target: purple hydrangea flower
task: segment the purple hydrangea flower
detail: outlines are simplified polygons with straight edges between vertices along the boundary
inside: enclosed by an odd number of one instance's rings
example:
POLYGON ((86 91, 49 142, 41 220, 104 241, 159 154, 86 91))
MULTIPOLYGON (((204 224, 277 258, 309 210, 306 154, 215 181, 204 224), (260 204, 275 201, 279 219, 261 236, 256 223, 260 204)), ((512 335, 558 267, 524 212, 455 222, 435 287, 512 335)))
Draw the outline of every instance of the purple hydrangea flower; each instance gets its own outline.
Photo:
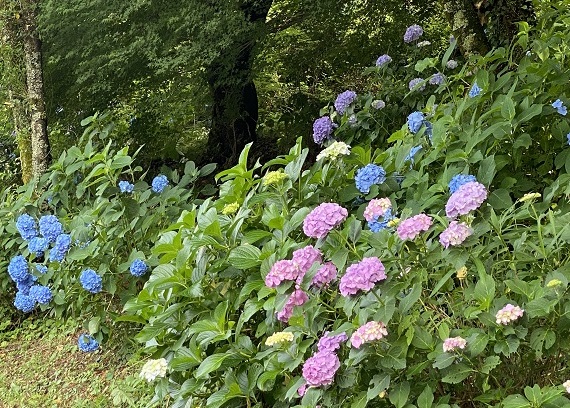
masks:
POLYGON ((409 89, 410 91, 414 90, 417 86, 417 85, 422 84, 417 90, 422 91, 424 90, 426 86, 425 87, 424 79, 420 78, 415 78, 409 81, 409 89))
POLYGON ((382 322, 371 321, 363 325, 355 331, 351 337, 351 345, 358 349, 362 344, 382 339, 388 335, 386 327, 382 322))
POLYGON ((63 227, 57 217, 53 215, 45 215, 40 218, 39 223, 39 228, 40 234, 50 242, 55 242, 58 236, 63 233, 63 227))
POLYGON ((472 182, 477 181, 475 176, 471 175, 458 174, 453 177, 449 183, 448 187, 449 187, 451 194, 455 193, 461 186, 469 182, 472 182))
POLYGON ((446 79, 445 75, 442 75, 444 74, 437 72, 439 73, 434 74, 429 80, 429 84, 434 85, 440 85, 444 83, 446 79))
POLYGON ((407 118, 407 124, 410 131, 411 132, 415 134, 416 133, 420 130, 422 125, 424 122, 425 118, 423 113, 418 111, 411 113, 407 118))
POLYGON ((556 109, 558 113, 565 116, 567 113, 567 108, 560 99, 558 99, 554 102, 553 102, 551 106, 556 109))
POLYGON ((57 238, 55 242, 54 246, 50 251, 49 257, 50 261, 62 262, 69 249, 71 245, 71 238, 69 234, 60 234, 57 238))
POLYGON ((311 285, 316 287, 321 288, 327 285, 335 279, 337 275, 337 269, 335 265, 331 262, 327 262, 318 269, 316 273, 311 282, 311 285))
POLYGON ((446 204, 446 215, 450 218, 454 218, 460 215, 464 215, 480 207, 482 203, 486 200, 488 192, 482 184, 477 182, 468 182, 460 187, 455 193, 453 193, 446 204))
POLYGON ((358 169, 355 177, 356 187, 361 193, 368 194, 372 185, 378 184, 382 184, 386 179, 386 173, 383 167, 379 166, 375 164, 369 164, 364 167, 359 169, 358 169))
POLYGON ((326 351, 314 353, 314 355, 306 360, 302 368, 302 374, 307 384, 307 385, 315 387, 332 384, 336 372, 340 367, 340 361, 338 357, 334 352, 326 351))
POLYGON ((423 31, 422 27, 416 24, 414 24, 406 29, 406 31, 404 35, 404 42, 409 43, 417 40, 422 36, 423 32, 423 31))
POLYGON ((304 291, 300 289, 296 289, 290 296, 287 301, 283 309, 277 313, 277 319, 283 322, 288 322, 291 317, 293 313, 294 306, 300 306, 309 300, 308 296, 304 291))
POLYGON ((431 227, 433 220, 431 217, 425 214, 419 214, 403 221, 399 224, 397 229, 397 233, 400 239, 405 240, 409 239, 412 240, 416 238, 422 231, 427 231, 431 227))
POLYGON ((315 238, 323 238, 334 228, 343 222, 348 217, 348 212, 346 209, 335 203, 322 203, 310 212, 304 220, 303 225, 303 231, 308 237, 315 238))
POLYGON ((472 98, 480 95, 482 91, 482 89, 478 86, 479 85, 475 82, 469 92, 469 97, 472 98))
POLYGON ((297 250, 293 252, 292 261, 297 266, 299 273, 297 281, 302 281, 303 277, 315 262, 322 263, 322 253, 317 249, 310 245, 297 250))
POLYGON ((384 266, 378 258, 374 257, 368 257, 359 262, 348 267, 345 274, 341 279, 339 287, 341 295, 346 297, 358 293, 359 291, 363 291, 367 292, 373 288, 376 282, 386 279, 386 275, 384 266))
POLYGON ((333 352, 340 348, 341 343, 345 342, 348 338, 345 332, 335 335, 330 335, 330 332, 325 332, 323 336, 319 339, 317 347, 317 351, 320 352, 326 351, 333 352))
POLYGON ((16 221, 16 227, 18 231, 24 240, 30 240, 38 235, 37 225, 34 218, 27 214, 21 214, 16 221))
POLYGON ((383 109, 386 105, 384 101, 382 100, 375 100, 371 103, 371 107, 377 110, 383 109))
POLYGON ((439 240, 442 245, 447 249, 450 245, 455 246, 459 245, 465 241, 473 232, 473 230, 463 222, 459 223, 456 221, 452 221, 449 225, 440 235, 439 240))
POLYGON ((270 271, 265 278, 265 286, 272 288, 276 287, 284 281, 288 280, 291 281, 295 281, 299 277, 300 273, 299 267, 291 260, 281 260, 274 263, 270 271))
POLYGON ((376 66, 379 67, 381 67, 391 62, 392 60, 392 59, 388 54, 384 54, 384 55, 379 56, 376 62, 376 66))
POLYGON ((335 108, 339 114, 343 115, 348 107, 356 100, 357 95, 354 91, 348 90, 338 95, 334 103, 335 108))
POLYGON ((315 144, 322 145, 324 141, 330 138, 336 126, 328 116, 323 116, 323 117, 316 119, 313 124, 313 137, 315 144))

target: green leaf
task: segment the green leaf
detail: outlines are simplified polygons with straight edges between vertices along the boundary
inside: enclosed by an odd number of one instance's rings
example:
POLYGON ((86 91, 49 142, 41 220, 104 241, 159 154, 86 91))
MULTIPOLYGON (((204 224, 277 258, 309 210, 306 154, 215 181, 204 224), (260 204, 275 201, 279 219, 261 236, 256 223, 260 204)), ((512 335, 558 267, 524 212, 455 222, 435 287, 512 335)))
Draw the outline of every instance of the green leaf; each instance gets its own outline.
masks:
POLYGON ((401 315, 405 315, 408 310, 418 301, 421 295, 422 291, 422 286, 421 281, 415 283, 411 292, 402 299, 400 300, 399 305, 399 310, 401 315))
POLYGON ((234 248, 230 253, 228 259, 229 263, 233 266, 239 269, 247 269, 255 267, 261 264, 261 251, 256 247, 252 245, 247 244, 234 248))
POLYGON ((443 369, 449 367, 455 361, 456 357, 454 354, 444 352, 438 355, 437 356, 433 365, 434 368, 443 369))
POLYGON ((517 395, 511 395, 504 399, 501 406, 503 408, 531 408, 531 406, 528 400, 521 395, 519 394, 515 394, 517 395))
POLYGON ((93 316, 95 317, 92 317, 90 321, 89 320, 88 329, 90 334, 94 334, 98 332, 99 330, 100 325, 101 317, 97 316, 93 316))
POLYGON ((533 104, 522 112, 514 119, 513 123, 515 126, 528 121, 534 117, 541 114, 543 106, 538 104, 533 104))
POLYGON ((487 357, 486 357, 480 371, 485 374, 489 374, 493 369, 499 365, 501 361, 499 356, 489 356, 487 357))
POLYGON ((393 388, 389 393, 389 399, 396 408, 401 408, 405 406, 407 402, 410 391, 410 385, 408 381, 396 384, 393 388))
POLYGON ((420 395, 418 396, 417 403, 418 408, 431 408, 434 400, 433 390, 431 389, 429 385, 426 385, 426 386, 420 395))
POLYGON ((229 357, 233 356, 235 353, 228 352, 224 353, 220 353, 211 355, 204 359, 200 365, 193 374, 197 379, 204 378, 210 373, 220 368, 223 362, 229 357))
POLYGON ((495 159, 494 155, 491 155, 481 161, 477 177, 477 180, 481 183, 487 186, 491 184, 494 178, 496 171, 495 159))
POLYGON ((200 364, 202 360, 199 351, 197 348, 193 350, 185 347, 181 347, 181 348, 177 350, 174 357, 170 363, 171 368, 175 371, 186 371, 200 364))
POLYGON ((511 121, 515 116, 515 107, 514 103, 510 97, 506 97, 502 99, 501 113, 502 117, 507 120, 511 121))
POLYGON ((479 280, 476 285, 473 294, 474 298, 478 301, 480 305, 483 310, 488 310, 490 307, 493 299, 495 295, 495 282, 493 278, 489 275, 485 274, 485 275, 480 276, 479 280))
POLYGON ((503 189, 492 190, 488 198, 489 203, 491 204, 494 209, 504 209, 510 207, 513 203, 508 190, 503 189))
POLYGON ((473 370, 466 365, 462 363, 457 364, 452 366, 446 371, 446 375, 440 380, 445 383, 456 384, 461 382, 467 378, 473 370))

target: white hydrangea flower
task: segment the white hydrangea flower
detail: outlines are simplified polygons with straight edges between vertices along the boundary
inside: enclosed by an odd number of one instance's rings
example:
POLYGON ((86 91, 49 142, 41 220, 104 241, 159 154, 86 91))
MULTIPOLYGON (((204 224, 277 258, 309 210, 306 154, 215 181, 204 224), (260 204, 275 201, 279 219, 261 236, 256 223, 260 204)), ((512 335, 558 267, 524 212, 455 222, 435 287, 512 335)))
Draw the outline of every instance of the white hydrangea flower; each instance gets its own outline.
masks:
POLYGON ((341 155, 350 155, 350 146, 343 142, 335 141, 329 146, 321 151, 317 156, 317 160, 324 159, 322 158, 327 158, 332 160, 336 158, 341 155))
POLYGON ((156 378, 160 378, 165 376, 167 371, 167 361, 163 358, 159 358, 161 359, 147 361, 142 368, 140 373, 140 377, 145 379, 149 382, 153 382, 156 378))

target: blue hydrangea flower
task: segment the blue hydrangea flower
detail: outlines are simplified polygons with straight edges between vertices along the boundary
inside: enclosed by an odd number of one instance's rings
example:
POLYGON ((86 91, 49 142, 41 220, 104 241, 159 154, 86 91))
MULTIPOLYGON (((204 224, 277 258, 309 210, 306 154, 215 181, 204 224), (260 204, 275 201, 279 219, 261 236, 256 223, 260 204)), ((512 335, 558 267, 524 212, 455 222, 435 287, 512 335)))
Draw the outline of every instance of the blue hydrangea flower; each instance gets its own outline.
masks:
POLYGON ((132 193, 134 190, 134 184, 131 183, 127 181, 123 180, 118 183, 119 188, 122 193, 132 193))
POLYGON ((78 339, 78 347, 81 351, 86 352, 92 352, 98 349, 100 344, 96 341, 97 340, 88 334, 81 334, 78 339))
POLYGON ((164 175, 159 175, 154 178, 152 182, 152 190, 156 193, 162 193, 163 190, 168 186, 169 182, 166 176, 164 175))
POLYGON ((144 275, 148 269, 148 267, 145 262, 139 259, 135 259, 131 264, 129 270, 130 268, 130 272, 133 276, 140 277, 144 275))
POLYGON ((370 192, 371 186, 375 184, 381 184, 385 181, 386 177, 386 172, 382 167, 375 164, 369 164, 364 167, 359 169, 358 170, 355 177, 356 186, 359 191, 366 194, 370 192))
POLYGON ((59 235, 63 233, 63 229, 62 225, 55 215, 45 215, 40 218, 39 223, 39 228, 40 234, 50 242, 50 243, 55 241, 59 235))
POLYGON ((395 217, 392 212, 392 209, 388 209, 383 215, 382 217, 375 217, 375 219, 371 221, 368 221, 368 225, 371 231, 375 233, 379 232, 379 231, 387 228, 388 227, 388 223, 394 219, 395 217), (379 219, 382 218, 381 222, 379 219))
POLYGON ((30 252, 31 253, 37 256, 40 256, 48 249, 49 245, 49 241, 45 238, 39 237, 35 237, 31 239, 30 239, 28 243, 28 248, 30 252))
POLYGON ((53 296, 51 291, 48 287, 41 285, 35 285, 30 288, 29 292, 29 296, 35 301, 40 304, 48 304, 52 300, 53 296))
POLYGON ((14 302, 14 306, 19 310, 25 313, 27 313, 31 312, 34 308, 36 304, 36 303, 30 296, 26 295, 21 292, 17 292, 16 295, 14 302))
POLYGON ((54 247, 50 250, 49 257, 50 261, 62 262, 69 249, 71 245, 71 238, 69 234, 60 234, 57 238, 55 242, 54 247))
POLYGON ((414 157, 418 151, 422 149, 422 147, 423 146, 419 145, 411 148, 410 151, 404 160, 405 161, 410 161, 413 166, 414 163, 414 157))
POLYGON ((479 85, 475 82, 469 92, 469 97, 472 98, 480 95, 482 91, 482 89, 478 86, 479 85))
POLYGON ((567 139, 567 144, 570 145, 570 132, 566 135, 567 139))
POLYGON ((432 85, 440 85, 444 83, 446 78, 444 74, 437 72, 439 73, 434 74, 429 80, 429 83, 432 85))
POLYGON ((381 67, 391 62, 392 60, 392 59, 388 54, 384 54, 384 55, 379 56, 376 62, 376 66, 379 67, 381 67))
POLYGON ((449 183, 449 187, 450 191, 451 194, 455 193, 461 186, 469 182, 473 182, 477 181, 475 176, 471 175, 458 174, 453 177, 449 183))
POLYGON ((409 43, 416 40, 420 38, 423 33, 423 31, 422 27, 416 24, 414 24, 406 29, 406 31, 404 35, 404 42, 409 43))
POLYGON ((14 282, 25 281, 29 274, 28 265, 26 260, 21 254, 12 258, 8 266, 8 272, 10 276, 14 282))
POLYGON ((567 113, 567 108, 560 99, 558 99, 554 102, 553 102, 551 106, 556 109, 558 113, 565 116, 567 113))
POLYGON ((316 119, 313 124, 313 139, 316 144, 322 145, 324 141, 330 138, 336 126, 328 116, 323 116, 323 117, 316 119))
POLYGON ((38 272, 42 274, 44 274, 48 272, 48 267, 44 265, 40 264, 36 264, 35 267, 38 272))
POLYGON ((356 100, 357 95, 354 91, 348 90, 338 95, 334 103, 335 108, 339 114, 343 115, 348 107, 356 100))
POLYGON ((102 278, 94 270, 90 269, 85 269, 80 276, 80 282, 83 288, 88 291, 92 293, 99 293, 102 289, 102 278))
POLYGON ((34 218, 27 214, 23 214, 18 217, 16 223, 16 227, 18 231, 24 240, 29 240, 37 236, 38 232, 37 230, 37 226, 36 222, 34 218))
POLYGON ((409 83, 409 91, 414 90, 419 83, 423 84, 416 90, 423 91, 425 88, 424 79, 420 78, 413 78, 409 83))
POLYGON ((407 117, 407 124, 410 131, 411 132, 415 134, 419 131, 424 121, 424 114, 421 112, 417 111, 412 113, 407 117))
POLYGON ((16 286, 18 291, 25 295, 29 295, 30 288, 34 285, 34 283, 37 279, 37 277, 29 273, 28 273, 27 277, 24 280, 16 282, 16 286))

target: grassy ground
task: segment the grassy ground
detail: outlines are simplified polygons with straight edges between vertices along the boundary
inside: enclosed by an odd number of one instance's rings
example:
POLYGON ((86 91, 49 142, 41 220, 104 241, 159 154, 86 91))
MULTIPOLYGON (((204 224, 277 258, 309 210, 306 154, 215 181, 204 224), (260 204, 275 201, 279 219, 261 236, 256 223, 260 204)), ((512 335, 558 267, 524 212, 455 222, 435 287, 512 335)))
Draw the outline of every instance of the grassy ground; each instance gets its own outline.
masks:
POLYGON ((128 363, 126 355, 117 348, 103 347, 95 353, 84 353, 78 350, 77 339, 82 330, 77 322, 71 321, 64 324, 46 319, 39 321, 27 320, 18 325, 16 330, 7 331, 0 326, 0 408, 53 408, 144 407, 152 397, 152 389, 137 377, 142 362, 128 363))

